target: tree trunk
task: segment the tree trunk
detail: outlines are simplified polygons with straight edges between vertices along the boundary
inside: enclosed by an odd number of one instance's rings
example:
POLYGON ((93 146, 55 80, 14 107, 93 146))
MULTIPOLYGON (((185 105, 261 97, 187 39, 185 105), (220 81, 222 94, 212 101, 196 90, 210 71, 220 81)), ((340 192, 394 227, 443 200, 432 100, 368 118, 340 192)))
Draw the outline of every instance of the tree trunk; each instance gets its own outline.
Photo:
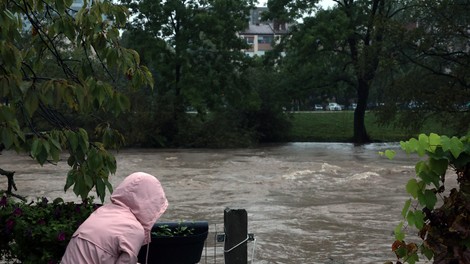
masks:
POLYGON ((358 101, 357 106, 354 113, 354 130, 353 143, 360 144, 369 143, 370 139, 367 133, 365 125, 365 114, 367 106, 368 99, 369 93, 369 85, 367 81, 363 79, 358 79, 358 85, 357 89, 358 101))

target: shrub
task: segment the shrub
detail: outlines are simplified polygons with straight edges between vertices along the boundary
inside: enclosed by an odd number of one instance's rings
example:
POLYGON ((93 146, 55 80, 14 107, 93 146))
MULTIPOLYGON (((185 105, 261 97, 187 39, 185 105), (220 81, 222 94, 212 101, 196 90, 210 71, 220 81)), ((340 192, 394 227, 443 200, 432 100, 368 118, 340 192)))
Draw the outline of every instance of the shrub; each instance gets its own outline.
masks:
MULTIPOLYGON (((402 149, 408 153, 415 153, 422 157, 415 166, 416 176, 409 180, 406 186, 406 190, 412 196, 406 202, 402 212, 403 220, 395 230, 396 241, 391 245, 398 258, 397 263, 406 262, 412 264, 418 262, 420 253, 430 260, 433 259, 433 263, 443 264, 460 263, 470 263, 470 134, 462 138, 442 136, 432 133, 428 135, 422 134, 417 138, 413 138, 405 142, 401 142, 402 149), (413 242, 405 242, 405 234, 404 230, 408 227, 414 227, 419 230, 418 235, 423 241, 419 245, 413 242), (448 181, 450 171, 454 171, 458 186, 446 191, 449 186, 448 181)), ((384 153, 391 158, 395 154, 391 151, 384 153)))
POLYGON ((96 207, 93 203, 93 199, 89 198, 80 204, 69 202, 64 202, 61 198, 57 198, 51 203, 45 198, 37 198, 36 202, 27 203, 22 201, 18 202, 3 194, 0 201, 0 252, 1 258, 9 263, 45 263, 50 264, 59 262, 73 233, 84 220, 94 211, 96 207))

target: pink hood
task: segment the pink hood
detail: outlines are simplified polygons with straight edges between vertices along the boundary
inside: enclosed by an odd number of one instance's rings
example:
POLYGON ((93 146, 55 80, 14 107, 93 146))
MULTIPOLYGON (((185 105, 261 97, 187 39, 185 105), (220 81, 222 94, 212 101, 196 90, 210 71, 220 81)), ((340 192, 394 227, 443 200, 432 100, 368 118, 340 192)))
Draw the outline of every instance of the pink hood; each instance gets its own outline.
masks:
POLYGON ((129 209, 144 228, 145 234, 145 239, 143 244, 148 244, 150 241, 150 235, 152 227, 158 218, 164 213, 168 206, 168 202, 161 184, 157 178, 149 174, 141 172, 136 172, 125 178, 113 192, 110 199, 112 203, 129 209))

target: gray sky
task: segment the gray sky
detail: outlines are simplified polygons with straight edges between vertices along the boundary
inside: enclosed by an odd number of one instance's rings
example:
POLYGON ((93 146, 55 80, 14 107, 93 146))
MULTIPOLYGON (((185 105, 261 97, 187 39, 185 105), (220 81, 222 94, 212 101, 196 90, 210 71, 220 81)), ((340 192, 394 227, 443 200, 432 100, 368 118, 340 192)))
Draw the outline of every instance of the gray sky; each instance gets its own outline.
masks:
MULTIPOLYGON (((336 3, 332 0, 321 0, 320 2, 323 7, 323 8, 327 8, 332 6, 336 3)), ((265 6, 265 5, 267 1, 268 0, 258 0, 258 6, 265 6)))

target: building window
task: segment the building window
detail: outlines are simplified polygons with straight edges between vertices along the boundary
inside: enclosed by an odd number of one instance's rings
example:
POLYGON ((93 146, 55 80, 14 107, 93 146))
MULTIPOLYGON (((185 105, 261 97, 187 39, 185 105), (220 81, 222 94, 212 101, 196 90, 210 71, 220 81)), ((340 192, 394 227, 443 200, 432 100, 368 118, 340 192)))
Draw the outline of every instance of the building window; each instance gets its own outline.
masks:
POLYGON ((267 35, 262 35, 258 36, 258 43, 261 44, 271 44, 273 41, 273 36, 267 35))
POLYGON ((254 44, 254 37, 244 37, 245 40, 247 44, 252 45, 254 44))

